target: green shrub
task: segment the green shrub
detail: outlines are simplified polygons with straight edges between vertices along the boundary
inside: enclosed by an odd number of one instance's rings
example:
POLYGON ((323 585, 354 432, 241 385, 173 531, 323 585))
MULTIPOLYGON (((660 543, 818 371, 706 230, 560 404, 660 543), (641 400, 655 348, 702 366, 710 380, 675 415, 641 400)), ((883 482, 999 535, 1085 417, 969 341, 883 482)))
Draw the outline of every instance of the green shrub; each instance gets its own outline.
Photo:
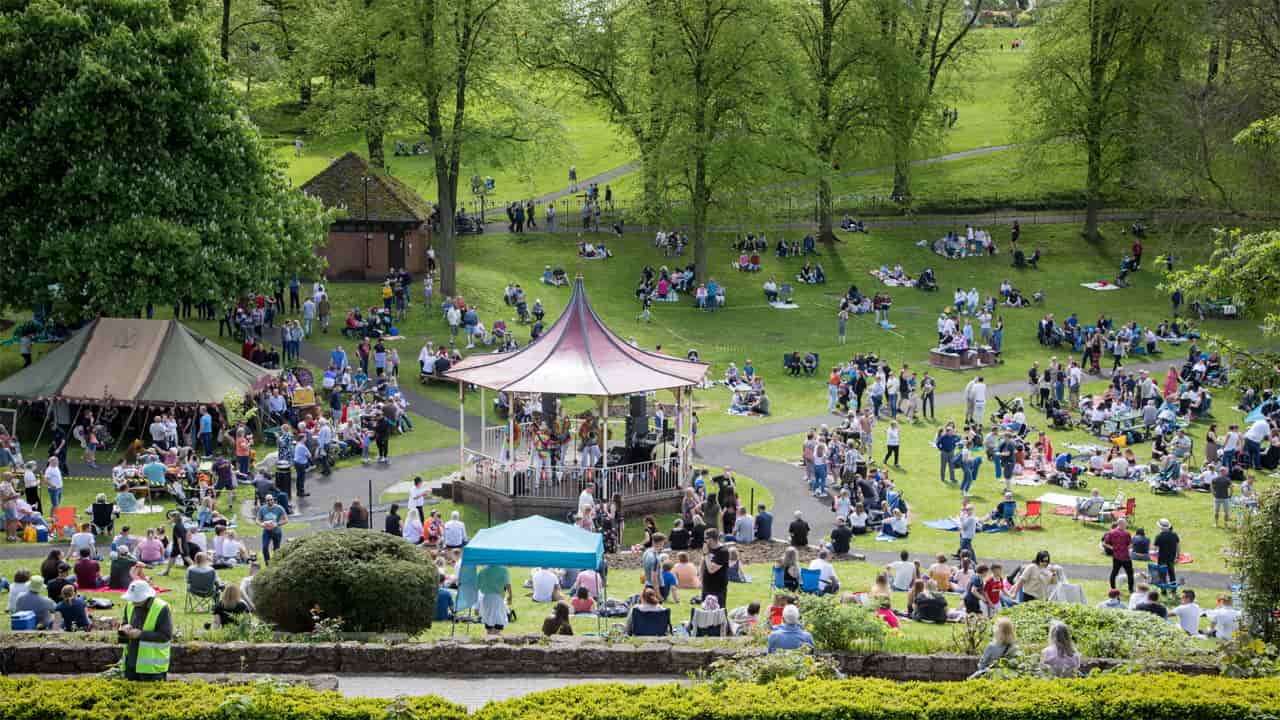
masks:
POLYGON ((740 653, 731 658, 716 661, 705 671, 697 673, 692 676, 695 681, 708 683, 717 688, 723 688, 730 682, 764 684, 784 678, 804 679, 838 679, 842 676, 834 659, 827 656, 816 656, 810 652, 798 651, 785 651, 768 654, 740 653))
POLYGON ((439 574, 425 553, 398 537, 370 530, 348 529, 322 532, 289 541, 254 580, 253 595, 258 614, 288 632, 311 632, 318 621, 338 619, 341 627, 347 631, 416 633, 431 626, 439 574))
POLYGON ((886 633, 886 625, 875 613, 858 604, 841 603, 837 597, 832 595, 803 595, 798 600, 804 626, 813 636, 817 649, 828 651, 874 651, 883 647, 886 633))
POLYGON ((691 687, 602 685, 570 687, 488 705, 473 714, 476 720, 738 720, 1026 720, 1241 720, 1280 714, 1280 684, 1270 680, 1229 680, 1213 676, 1160 675, 1156 676, 1112 676, 1071 680, 1022 679, 1014 681, 977 680, 964 683, 934 683, 857 679, 837 681, 783 679, 768 685, 736 684, 721 691, 703 684, 691 687))
MULTIPOLYGON (((94 679, 54 680, 0 678, 0 720, 229 720, 236 717, 245 720, 386 720, 389 716, 387 700, 368 698, 345 698, 340 694, 263 682, 252 685, 216 685, 197 682, 142 683, 94 679)), ((398 720, 463 720, 467 717, 465 709, 434 696, 424 696, 407 700, 399 707, 398 720)))
POLYGON ((1031 12, 1023 12, 1017 13, 1015 20, 1017 27, 1026 27, 1034 25, 1035 19, 1031 12))
POLYGON ((1194 656, 1208 653, 1176 625, 1168 623, 1149 613, 1124 612, 1085 606, 1038 601, 1018 605, 1001 612, 1014 623, 1018 644, 1024 648, 1037 649, 1047 644, 1048 631, 1054 621, 1064 622, 1070 629, 1076 646, 1082 656, 1121 659, 1151 659, 1192 660, 1194 656))
POLYGON ((1280 648, 1274 645, 1238 632, 1232 640, 1221 647, 1218 666, 1221 672, 1225 677, 1242 678, 1259 678, 1280 676, 1280 648))

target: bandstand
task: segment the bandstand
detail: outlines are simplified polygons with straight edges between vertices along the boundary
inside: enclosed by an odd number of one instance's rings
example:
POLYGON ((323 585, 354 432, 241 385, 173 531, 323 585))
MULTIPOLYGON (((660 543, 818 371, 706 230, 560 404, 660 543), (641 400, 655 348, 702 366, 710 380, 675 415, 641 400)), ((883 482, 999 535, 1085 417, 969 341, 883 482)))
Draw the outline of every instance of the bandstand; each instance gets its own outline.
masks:
POLYGON ((682 490, 691 480, 690 423, 694 388, 703 383, 708 365, 643 350, 615 335, 592 310, 579 275, 564 313, 541 337, 515 352, 472 355, 455 364, 445 375, 458 383, 460 416, 469 387, 480 392, 481 432, 468 447, 466 432, 459 432, 459 479, 452 484, 454 500, 486 506, 498 520, 539 514, 561 519, 576 509, 581 491, 590 484, 597 499, 621 494, 627 515, 677 510, 682 490), (662 408, 663 424, 654 421, 662 408))

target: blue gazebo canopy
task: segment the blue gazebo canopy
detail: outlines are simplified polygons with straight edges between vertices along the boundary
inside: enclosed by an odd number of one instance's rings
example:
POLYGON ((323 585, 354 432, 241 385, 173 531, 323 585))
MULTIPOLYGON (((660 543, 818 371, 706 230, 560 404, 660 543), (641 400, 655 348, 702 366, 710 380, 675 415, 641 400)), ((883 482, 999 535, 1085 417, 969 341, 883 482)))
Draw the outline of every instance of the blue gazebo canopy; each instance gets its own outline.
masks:
POLYGON ((531 516, 479 531, 463 549, 461 574, 459 585, 458 610, 474 606, 476 594, 475 583, 477 567, 493 565, 585 569, 598 569, 602 563, 604 552, 603 537, 599 534, 541 516, 531 516))

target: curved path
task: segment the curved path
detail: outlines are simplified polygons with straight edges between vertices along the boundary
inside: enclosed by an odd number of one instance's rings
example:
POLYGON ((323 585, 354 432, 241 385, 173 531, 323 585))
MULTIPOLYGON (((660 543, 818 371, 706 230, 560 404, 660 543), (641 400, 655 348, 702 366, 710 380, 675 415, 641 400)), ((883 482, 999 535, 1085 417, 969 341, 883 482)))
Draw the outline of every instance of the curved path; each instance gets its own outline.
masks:
MULTIPOLYGON (((773 512, 780 529, 796 509, 824 518, 830 506, 810 495, 796 466, 746 453, 743 448, 759 443, 803 433, 815 426, 833 421, 834 415, 822 414, 813 416, 758 423, 739 430, 700 438, 697 455, 702 462, 718 466, 730 466, 766 486, 774 496, 773 512)), ((445 449, 393 458, 392 465, 370 470, 373 466, 357 466, 336 471, 329 479, 311 481, 317 495, 334 495, 345 498, 366 496, 370 476, 378 476, 374 483, 375 499, 389 486, 404 479, 410 473, 426 474, 433 468, 457 465, 457 449, 445 449)), ((458 426, 458 411, 416 393, 408 386, 402 388, 415 411, 456 430, 458 426)), ((1226 588, 1230 580, 1226 574, 1184 570, 1179 574, 1194 586, 1226 588)), ((1073 578, 1106 580, 1110 569, 1102 565, 1067 565, 1067 569, 1073 578)), ((1026 391, 1025 381, 1018 381, 988 386, 991 395, 1013 395, 1026 391)), ((957 391, 938 395, 935 403, 944 412, 963 404, 963 392, 957 391)), ((886 562, 897 559, 898 552, 858 549, 869 562, 886 562)), ((1162 372, 1177 360, 1162 360, 1140 366, 1154 373, 1162 372)), ((468 435, 475 433, 480 419, 467 416, 468 435)), ((1000 558, 1008 566, 1022 564, 1026 559, 1000 558)), ((308 510, 322 520, 326 506, 308 510)), ((303 346, 304 358, 320 350, 303 346)))

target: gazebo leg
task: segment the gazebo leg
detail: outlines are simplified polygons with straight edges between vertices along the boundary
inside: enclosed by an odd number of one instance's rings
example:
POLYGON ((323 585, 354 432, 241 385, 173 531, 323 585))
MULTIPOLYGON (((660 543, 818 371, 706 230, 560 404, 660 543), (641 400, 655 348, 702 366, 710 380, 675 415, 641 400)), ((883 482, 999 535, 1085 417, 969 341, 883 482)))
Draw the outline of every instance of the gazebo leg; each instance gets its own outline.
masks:
POLYGON ((465 467, 465 383, 460 380, 458 384, 459 432, 459 471, 465 479, 465 467))

